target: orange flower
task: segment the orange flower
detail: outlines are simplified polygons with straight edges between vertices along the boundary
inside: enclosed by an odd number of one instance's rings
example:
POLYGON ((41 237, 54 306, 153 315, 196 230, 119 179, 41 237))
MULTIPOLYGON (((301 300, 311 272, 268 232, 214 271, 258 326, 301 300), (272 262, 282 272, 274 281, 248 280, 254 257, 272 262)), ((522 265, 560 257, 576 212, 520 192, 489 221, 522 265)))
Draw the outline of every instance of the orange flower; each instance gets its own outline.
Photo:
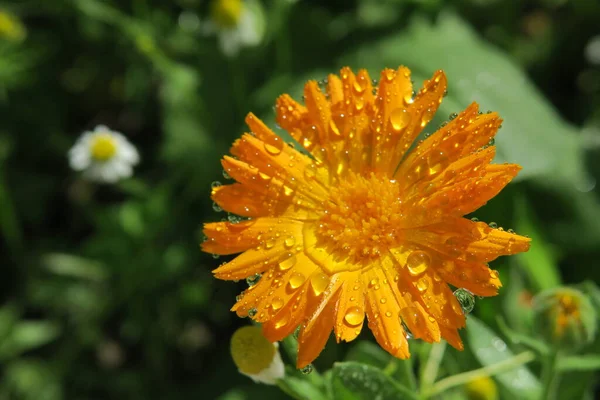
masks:
POLYGON ((496 148, 489 144, 502 121, 496 113, 480 114, 476 102, 409 152, 410 146, 435 113, 446 91, 446 78, 442 70, 435 73, 414 98, 409 69, 401 66, 397 71, 385 69, 375 90, 366 70, 355 75, 348 67, 341 70, 340 76, 329 75, 325 95, 315 80, 304 85, 304 106, 285 94, 276 100, 277 121, 309 154, 293 149, 251 113, 245 118, 251 132, 235 142, 230 152, 236 157, 224 156, 222 167, 238 183, 213 188, 212 199, 225 210, 251 219, 235 224, 225 222, 205 224, 203 250, 217 255, 243 253, 213 271, 218 279, 236 280, 262 273, 259 282, 245 291, 232 309, 240 316, 248 316, 263 324, 264 335, 271 341, 282 340, 300 326, 297 367, 306 366, 320 354, 333 328, 337 341, 353 341, 363 328, 365 314, 377 342, 395 357, 409 358, 405 326, 414 337, 433 343, 443 338, 456 348, 464 348, 457 330, 465 326, 465 316, 449 285, 466 289, 479 296, 494 296, 501 285, 496 271, 490 270, 487 263, 499 256, 528 250, 530 239, 463 218, 495 196, 517 173, 521 167, 513 164, 491 165, 496 148))

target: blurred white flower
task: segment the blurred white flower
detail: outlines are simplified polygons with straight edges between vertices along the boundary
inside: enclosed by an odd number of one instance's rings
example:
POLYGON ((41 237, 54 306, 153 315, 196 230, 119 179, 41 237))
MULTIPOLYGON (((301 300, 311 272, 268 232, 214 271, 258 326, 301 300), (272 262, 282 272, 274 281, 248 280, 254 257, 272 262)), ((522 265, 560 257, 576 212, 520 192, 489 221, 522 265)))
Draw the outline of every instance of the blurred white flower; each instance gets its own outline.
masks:
POLYGON ((204 30, 205 34, 217 34, 221 49, 225 55, 231 57, 237 55, 241 47, 250 47, 258 45, 263 38, 265 26, 263 11, 260 3, 252 0, 213 0, 211 5, 210 20, 205 23, 204 30))
POLYGON ((231 355, 240 373, 249 377, 254 381, 271 385, 275 385, 277 380, 283 378, 285 374, 285 368, 278 349, 278 342, 271 343, 262 335, 262 329, 256 326, 245 326, 238 329, 233 335, 231 339, 231 355))
POLYGON ((114 183, 121 179, 130 177, 133 172, 133 166, 139 162, 139 155, 135 147, 121 134, 102 125, 98 125, 93 131, 85 131, 69 151, 69 162, 72 169, 78 171, 83 171, 84 176, 89 179, 94 181, 108 183, 114 183))

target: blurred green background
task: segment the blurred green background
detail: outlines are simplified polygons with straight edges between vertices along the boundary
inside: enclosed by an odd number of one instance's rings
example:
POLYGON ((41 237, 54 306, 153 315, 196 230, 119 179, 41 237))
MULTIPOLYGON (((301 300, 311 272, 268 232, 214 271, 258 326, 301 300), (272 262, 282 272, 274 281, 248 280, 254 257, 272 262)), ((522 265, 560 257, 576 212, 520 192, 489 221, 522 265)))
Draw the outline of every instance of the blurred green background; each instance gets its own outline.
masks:
MULTIPOLYGON (((245 129, 243 119, 250 110, 274 127, 272 107, 277 96, 286 92, 300 99, 302 84, 308 79, 320 80, 345 65, 368 69, 374 79, 383 67, 409 66, 417 87, 437 69, 445 69, 450 89, 435 120, 424 130, 429 132, 473 101, 500 114, 506 120, 496 139, 499 161, 517 162, 524 167, 517 180, 474 216, 534 238, 530 253, 493 262, 505 282, 498 298, 476 301, 475 316, 497 328, 496 316, 503 315, 512 329, 526 333, 530 328, 529 297, 544 288, 600 280, 600 200, 595 182, 600 176, 600 3, 595 0, 491 0, 301 1, 265 0, 243 3, 256 9, 258 42, 231 55, 224 54, 217 38, 204 28, 215 20, 209 2, 200 0, 18 0, 0 2, 0 245, 2 252, 0 327, 0 399, 215 399, 287 398, 276 388, 255 384, 237 373, 229 354, 229 338, 236 327, 249 323, 228 312, 236 296, 247 284, 216 281, 209 272, 222 262, 200 252, 201 223, 228 217, 213 210, 209 187, 213 181, 227 182, 218 160, 245 129), (100 123, 123 133, 138 149, 142 160, 133 177, 113 185, 92 184, 68 168, 67 152, 80 134, 100 123)), ((589 372, 571 375, 569 385, 560 385, 566 400, 590 396, 598 377, 589 372)), ((475 368, 478 364, 469 349, 462 353, 448 349, 447 373, 475 368)), ((329 345, 315 365, 323 370, 344 357, 353 344, 329 345)), ((372 340, 368 331, 360 339, 372 340)))

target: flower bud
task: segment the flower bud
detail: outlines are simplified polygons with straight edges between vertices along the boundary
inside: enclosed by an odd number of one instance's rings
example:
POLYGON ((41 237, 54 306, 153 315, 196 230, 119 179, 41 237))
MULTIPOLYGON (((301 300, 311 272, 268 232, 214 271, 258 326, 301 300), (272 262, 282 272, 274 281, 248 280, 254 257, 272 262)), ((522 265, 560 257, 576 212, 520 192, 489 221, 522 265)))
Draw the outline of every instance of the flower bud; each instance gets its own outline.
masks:
POLYGON ((480 378, 475 379, 465 384, 465 389, 467 396, 469 400, 498 400, 498 392, 496 384, 492 378, 488 376, 485 376, 480 378))
POLYGON ((591 342, 595 338, 596 324, 596 313, 589 299, 580 291, 570 288, 563 287, 547 290, 535 296, 533 300, 533 307, 536 329, 547 341, 558 349, 573 351, 591 342))
POLYGON ((272 385, 275 385, 277 379, 283 378, 284 374, 284 365, 278 350, 278 342, 271 343, 263 336, 261 328, 254 326, 245 326, 237 330, 233 335, 231 339, 231 355, 240 373, 249 377, 255 381, 272 385))

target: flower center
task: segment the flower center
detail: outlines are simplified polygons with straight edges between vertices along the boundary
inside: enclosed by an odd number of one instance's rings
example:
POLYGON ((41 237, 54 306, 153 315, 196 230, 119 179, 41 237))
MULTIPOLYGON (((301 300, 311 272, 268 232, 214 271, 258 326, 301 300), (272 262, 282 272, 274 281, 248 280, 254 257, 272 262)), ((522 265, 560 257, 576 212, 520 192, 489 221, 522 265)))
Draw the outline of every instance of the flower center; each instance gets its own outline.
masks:
POLYGON ((92 141, 90 145, 90 149, 91 155, 94 160, 102 162, 107 161, 113 157, 116 153, 117 148, 117 144, 115 140, 111 135, 106 133, 102 133, 95 136, 92 141))
POLYGON ((257 374, 268 368, 272 361, 276 351, 274 345, 265 338, 262 333, 261 328, 254 326, 246 326, 237 330, 232 337, 230 348, 232 357, 237 367, 243 372, 247 374, 257 374))
POLYGON ((237 25, 243 8, 242 0, 214 0, 212 4, 211 14, 212 18, 220 27, 227 28, 231 28, 237 25))
MULTIPOLYGON (((404 211, 397 183, 393 180, 372 174, 368 176, 351 175, 337 187, 331 189, 329 202, 325 204, 323 213, 318 222, 316 234, 319 246, 324 247, 340 261, 344 260, 345 270, 356 270, 370 267, 373 260, 378 258, 385 254, 389 248, 395 246, 402 236, 400 220, 403 216, 404 211)), ((328 271, 335 273, 339 268, 333 267, 336 271, 328 271)))

